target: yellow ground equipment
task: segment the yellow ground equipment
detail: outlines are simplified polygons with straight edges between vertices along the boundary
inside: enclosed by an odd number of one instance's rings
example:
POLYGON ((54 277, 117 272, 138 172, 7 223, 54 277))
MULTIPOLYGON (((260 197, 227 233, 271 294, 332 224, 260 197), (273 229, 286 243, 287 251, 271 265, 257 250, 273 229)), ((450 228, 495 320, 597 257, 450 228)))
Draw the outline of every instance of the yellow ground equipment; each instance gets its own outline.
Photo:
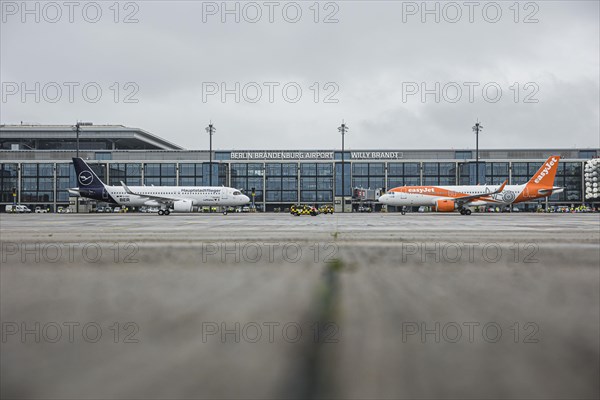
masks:
POLYGON ((334 207, 331 205, 324 205, 319 208, 319 212, 322 214, 333 214, 334 212, 334 207))
POLYGON ((301 206, 292 205, 290 208, 290 212, 291 214, 296 216, 305 215, 310 215, 315 216, 319 214, 319 210, 312 206, 306 205, 299 205, 301 206))

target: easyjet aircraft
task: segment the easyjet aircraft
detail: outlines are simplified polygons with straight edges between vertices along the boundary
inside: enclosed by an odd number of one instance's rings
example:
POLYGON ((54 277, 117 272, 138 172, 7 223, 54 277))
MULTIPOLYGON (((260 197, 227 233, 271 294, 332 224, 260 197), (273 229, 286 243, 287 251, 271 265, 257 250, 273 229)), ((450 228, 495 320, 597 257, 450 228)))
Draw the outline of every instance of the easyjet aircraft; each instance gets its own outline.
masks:
POLYGON ((561 193, 565 188, 554 186, 554 181, 559 162, 561 156, 550 156, 531 179, 527 183, 520 185, 506 185, 507 181, 500 185, 490 186, 486 185, 454 186, 408 186, 393 188, 379 198, 380 203, 396 206, 433 206, 437 212, 451 212, 458 209, 462 215, 470 215, 472 211, 468 208, 472 206, 495 205, 506 205, 528 201, 549 196, 554 193, 561 193))

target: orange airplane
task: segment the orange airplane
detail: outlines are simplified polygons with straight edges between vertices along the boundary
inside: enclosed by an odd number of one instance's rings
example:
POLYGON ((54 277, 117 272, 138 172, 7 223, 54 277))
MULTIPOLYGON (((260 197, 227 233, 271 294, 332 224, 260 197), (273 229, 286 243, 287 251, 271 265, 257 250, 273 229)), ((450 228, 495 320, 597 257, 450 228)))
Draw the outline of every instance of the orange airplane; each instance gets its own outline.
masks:
POLYGON ((520 185, 507 185, 507 181, 500 185, 489 186, 485 185, 441 186, 408 186, 393 188, 379 198, 379 203, 396 206, 433 206, 436 212, 452 212, 459 209, 462 215, 471 215, 470 206, 499 205, 504 206, 545 197, 562 192, 565 188, 553 186, 555 177, 559 162, 561 156, 550 156, 531 179, 527 183, 520 185))

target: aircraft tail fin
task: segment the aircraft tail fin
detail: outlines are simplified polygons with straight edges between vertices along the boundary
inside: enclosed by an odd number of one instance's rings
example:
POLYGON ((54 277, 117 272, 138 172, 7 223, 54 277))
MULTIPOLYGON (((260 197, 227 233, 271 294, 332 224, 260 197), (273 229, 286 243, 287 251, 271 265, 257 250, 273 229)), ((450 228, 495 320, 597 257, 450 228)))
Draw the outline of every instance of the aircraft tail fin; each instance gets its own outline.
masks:
POLYGON ((546 161, 532 177, 527 184, 531 184, 547 188, 552 188, 554 184, 554 180, 557 172, 560 156, 550 156, 546 161))
POLYGON ((73 158, 73 162, 76 174, 78 184, 79 188, 103 188, 104 184, 101 180, 84 160, 80 158, 73 158))

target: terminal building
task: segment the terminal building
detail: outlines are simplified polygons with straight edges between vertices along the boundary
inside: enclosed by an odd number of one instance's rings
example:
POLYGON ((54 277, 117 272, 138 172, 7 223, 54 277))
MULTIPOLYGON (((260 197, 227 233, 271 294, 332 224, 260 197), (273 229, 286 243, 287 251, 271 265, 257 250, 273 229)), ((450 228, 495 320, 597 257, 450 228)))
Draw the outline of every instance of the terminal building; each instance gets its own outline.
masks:
MULTIPOLYGON (((343 160, 341 150, 255 150, 239 151, 213 150, 211 166, 209 150, 188 150, 143 130, 116 125, 93 125, 81 126, 78 134, 74 126, 22 125, 0 125, 0 201, 1 206, 15 203, 52 210, 75 204, 66 189, 78 186, 71 160, 77 153, 90 164, 105 183, 118 186, 122 180, 128 185, 228 186, 237 188, 252 196, 256 208, 261 211, 281 211, 293 204, 333 204, 339 212, 344 204, 348 212, 364 202, 356 198, 355 193, 376 193, 402 185, 430 185, 499 184, 508 178, 509 184, 524 184, 550 155, 561 155, 561 160, 554 185, 565 187, 564 192, 550 196, 549 205, 585 205, 583 164, 587 160, 600 156, 600 149, 581 148, 559 149, 484 149, 479 151, 479 168, 475 163, 475 151, 450 149, 430 150, 345 150, 343 160)), ((537 201, 519 206, 526 209, 538 208, 537 201)), ((371 204, 376 210, 381 207, 376 204, 371 204)))

